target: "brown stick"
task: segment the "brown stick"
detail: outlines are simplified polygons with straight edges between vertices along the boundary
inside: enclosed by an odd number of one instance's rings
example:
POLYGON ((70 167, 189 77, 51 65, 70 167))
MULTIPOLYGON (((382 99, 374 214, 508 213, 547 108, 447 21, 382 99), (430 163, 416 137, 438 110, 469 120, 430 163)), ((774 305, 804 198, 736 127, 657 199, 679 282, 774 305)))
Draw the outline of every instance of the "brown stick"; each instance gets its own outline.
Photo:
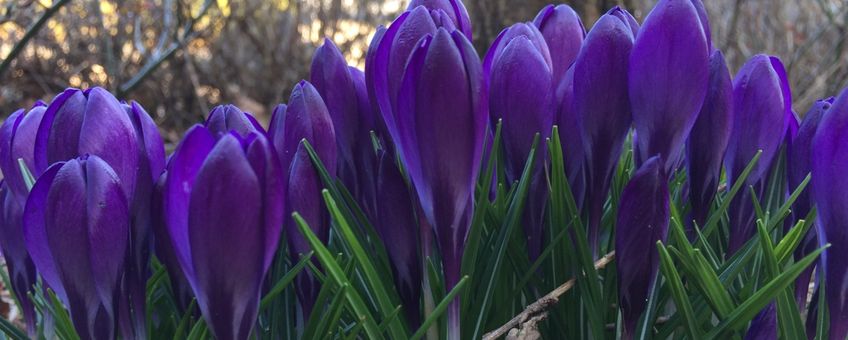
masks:
MULTIPOLYGON (((528 306, 520 313, 508 322, 497 329, 485 334, 482 338, 484 340, 493 340, 501 337, 505 335, 515 328, 521 331, 526 323, 533 323, 527 326, 535 327, 535 323, 547 316, 548 308, 556 304, 561 296, 573 287, 577 280, 573 277, 543 297, 528 306)), ((614 260, 616 251, 612 251, 596 261, 593 266, 597 269, 601 269, 614 260)))

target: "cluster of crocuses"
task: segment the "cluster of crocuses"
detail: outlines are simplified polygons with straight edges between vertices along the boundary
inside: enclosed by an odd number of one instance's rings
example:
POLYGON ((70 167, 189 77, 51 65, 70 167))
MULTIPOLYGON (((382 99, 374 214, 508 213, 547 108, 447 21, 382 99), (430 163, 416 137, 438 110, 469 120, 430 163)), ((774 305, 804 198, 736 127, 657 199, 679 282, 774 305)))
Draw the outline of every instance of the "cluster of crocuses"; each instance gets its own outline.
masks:
MULTIPOLYGON (((290 216, 296 211, 320 239, 327 243, 332 223, 320 193, 324 186, 305 139, 323 166, 351 192, 384 241, 405 314, 412 324, 420 322, 422 259, 438 252, 447 289, 458 283, 464 244, 475 206, 474 195, 482 160, 489 157, 495 125, 501 121, 505 183, 515 183, 521 176, 537 133, 546 138, 558 124, 568 179, 578 205, 587 217, 590 245, 597 253, 603 212, 623 146, 631 132, 637 170, 621 194, 615 226, 619 298, 625 336, 633 333, 659 269, 655 242, 666 238, 670 216, 668 182, 676 172, 687 170, 692 227, 707 222, 725 167, 727 184, 733 186, 753 157, 762 152, 754 170, 744 179, 747 189, 730 204, 730 254, 755 234, 755 197, 763 192, 782 147, 787 153, 788 188, 795 188, 812 172, 813 191, 798 198, 792 213, 803 218, 818 202, 819 223, 799 252, 809 252, 819 244, 832 243, 831 254, 823 259, 832 338, 843 338, 848 330, 848 300, 843 293, 848 267, 841 254, 848 245, 848 139, 848 93, 816 103, 799 125, 783 65, 775 56, 755 55, 732 78, 721 52, 712 45, 707 15, 701 0, 660 0, 641 24, 625 10, 617 7, 602 15, 587 33, 578 15, 566 5, 544 7, 534 21, 505 28, 482 59, 471 45, 472 31, 467 12, 460 0, 415 0, 389 27, 379 27, 369 48, 364 72, 348 65, 340 51, 328 40, 315 52, 310 78, 295 85, 287 105, 277 106, 266 131, 253 116, 233 106, 216 106, 203 124, 193 126, 168 158, 153 120, 137 102, 123 103, 103 89, 68 89, 52 100, 12 114, 0 128, 0 168, 4 174, 0 244, 27 322, 35 320, 34 306, 27 297, 40 277, 68 308, 74 326, 82 339, 141 338, 145 336, 145 286, 153 253, 166 265, 177 297, 185 304, 193 295, 212 333, 220 339, 246 339, 255 327, 264 278, 280 246, 294 259, 312 250, 290 216)), ((522 222, 530 259, 540 256, 548 207, 547 151, 540 147, 522 222)), ((299 274, 296 287, 302 311, 308 316, 321 285, 310 273, 299 274)), ((449 309, 450 335, 459 337, 459 303, 449 309)))

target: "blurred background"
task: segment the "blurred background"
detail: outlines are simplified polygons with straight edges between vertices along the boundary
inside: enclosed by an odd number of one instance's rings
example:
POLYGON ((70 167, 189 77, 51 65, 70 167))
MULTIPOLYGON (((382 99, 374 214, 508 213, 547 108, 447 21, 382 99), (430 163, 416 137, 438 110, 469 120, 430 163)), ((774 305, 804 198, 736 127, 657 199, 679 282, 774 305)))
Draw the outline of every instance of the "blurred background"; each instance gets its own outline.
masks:
MULTIPOLYGON (((344 52, 350 64, 363 67, 365 52, 376 25, 386 25, 408 5, 406 0, 0 0, 0 108, 0 118, 21 107, 29 107, 36 99, 48 100, 64 88, 103 86, 124 99, 133 99, 142 103, 160 126, 166 140, 175 141, 186 128, 202 119, 213 105, 231 102, 265 120, 274 104, 286 101, 290 90, 297 80, 308 77, 310 61, 314 49, 325 36, 332 39, 344 52)), ((848 31, 848 3, 844 0, 704 0, 710 16, 714 44, 725 52, 734 71, 749 57, 759 52, 780 56, 788 67, 797 111, 803 114, 814 99, 833 95, 846 84, 848 77, 848 31)), ((482 55, 499 31, 512 23, 531 20, 550 0, 464 0, 473 23, 475 46, 482 55)), ((615 5, 624 5, 641 21, 655 0, 564 0, 582 15, 587 28, 605 11, 615 5)))

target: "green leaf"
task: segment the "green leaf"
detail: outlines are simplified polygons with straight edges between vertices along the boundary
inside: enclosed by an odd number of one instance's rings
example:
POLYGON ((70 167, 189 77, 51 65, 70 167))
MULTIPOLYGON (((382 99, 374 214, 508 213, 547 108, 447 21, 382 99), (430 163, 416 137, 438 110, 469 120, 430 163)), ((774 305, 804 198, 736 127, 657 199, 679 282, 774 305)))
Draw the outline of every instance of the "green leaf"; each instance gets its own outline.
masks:
POLYGON ((191 301, 184 314, 181 318, 177 328, 172 339, 174 340, 178 340, 182 339, 186 337, 185 333, 192 318, 195 309, 197 305, 197 301, 194 297, 191 301))
POLYGON ((36 180, 31 171, 30 171, 23 158, 18 158, 18 166, 25 184, 28 191, 32 189, 36 180))
MULTIPOLYGON (((499 120, 495 132, 489 159, 483 171, 482 179, 479 183, 479 187, 477 193, 475 210, 472 219, 467 238, 461 265, 461 271, 463 275, 467 275, 473 284, 476 280, 475 269, 477 268, 481 238, 483 237, 484 219, 483 217, 489 205, 488 196, 491 190, 490 185, 492 183, 500 150, 502 121, 499 120)), ((461 300, 462 310, 469 310, 467 305, 471 300, 471 296, 472 290, 466 290, 463 294, 461 300)))
MULTIPOLYGON (((778 324, 781 336, 790 339, 802 339, 806 337, 804 325, 799 313, 799 310, 792 294, 792 286, 789 286, 777 295, 777 308, 778 324)), ((763 224, 757 223, 759 237, 768 278, 776 277, 779 273, 779 261, 774 252, 771 239, 763 224)))
POLYGON ((484 325, 492 302, 492 295, 495 289, 503 262, 512 233, 519 223, 523 210, 536 157, 536 150, 539 140, 539 135, 537 134, 534 139, 529 156, 520 180, 517 186, 517 193, 510 205, 504 226, 501 230, 496 239, 498 243, 493 258, 485 270, 486 276, 483 282, 482 299, 477 306, 479 306, 476 312, 471 312, 471 316, 475 318, 470 338, 475 339, 480 338, 482 334, 484 325))
MULTIPOLYGON (((354 234, 335 201, 330 195, 329 191, 325 189, 322 193, 326 204, 341 233, 341 238, 348 246, 353 256, 356 260, 365 276, 367 283, 375 297, 385 320, 395 308, 398 305, 392 301, 387 292, 387 287, 393 287, 390 282, 388 285, 383 281, 384 276, 379 275, 374 264, 365 249, 354 234)), ((392 338, 402 338, 408 335, 400 319, 394 319, 397 321, 389 324, 389 333, 392 338)))
POLYGON ((11 339, 16 340, 24 340, 29 339, 25 332, 21 330, 14 325, 9 321, 4 318, 0 318, 0 331, 11 339))
POLYGON ((314 253, 312 250, 310 252, 302 256, 299 262, 275 284, 261 300, 260 305, 260 312, 269 306, 273 299, 277 297, 295 278, 311 259, 314 253))
POLYGON ((721 203, 718 209, 712 214, 711 214, 702 231, 705 236, 710 236, 717 226, 719 221, 726 212, 734 198, 744 185, 745 181, 752 171, 762 155, 762 150, 758 150, 757 154, 752 159, 744 169, 733 185, 723 201, 721 203))
POLYGON ((821 252, 830 245, 826 246, 816 250, 791 266, 785 271, 770 281, 752 296, 738 306, 729 317, 719 323, 705 338, 715 338, 727 331, 733 331, 742 329, 750 320, 783 290, 793 283, 795 279, 808 266, 816 259, 821 252))
POLYGON ((451 302, 467 283, 469 279, 469 276, 464 276, 445 297, 436 307, 433 311, 427 318, 418 330, 412 335, 411 340, 416 340, 422 338, 433 323, 436 322, 447 309, 451 302))
POLYGON ((667 250, 660 240, 656 245, 659 253, 661 270, 667 281, 671 290, 678 312, 682 314, 686 324, 686 329, 691 339, 701 339, 700 334, 700 330, 697 319, 684 289, 681 279, 667 250))
MULTIPOLYGON (((339 265, 328 250, 308 226, 305 220, 298 214, 294 212, 293 216, 301 233, 310 244, 319 260, 323 265, 327 273, 327 277, 333 280, 340 286, 350 283, 339 265)), ((363 323, 364 330, 370 339, 381 339, 382 335, 378 331, 374 318, 359 295, 355 290, 348 290, 344 295, 351 307, 359 322, 363 323)))

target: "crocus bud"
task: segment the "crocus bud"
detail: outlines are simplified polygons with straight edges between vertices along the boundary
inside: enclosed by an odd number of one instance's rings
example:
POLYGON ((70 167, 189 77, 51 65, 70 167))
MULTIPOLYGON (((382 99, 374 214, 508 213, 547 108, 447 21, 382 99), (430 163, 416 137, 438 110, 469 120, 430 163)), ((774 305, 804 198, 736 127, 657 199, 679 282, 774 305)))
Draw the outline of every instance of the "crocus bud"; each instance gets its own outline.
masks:
POLYGON ((170 160, 163 196, 167 227, 177 259, 195 295, 202 314, 213 335, 219 339, 247 339, 255 325, 263 279, 275 255, 283 221, 283 175, 274 149, 262 133, 252 132, 243 136, 235 132, 217 137, 210 129, 197 125, 189 130, 170 160))
POLYGON ((108 164, 120 178, 120 184, 128 200, 131 218, 130 254, 128 258, 127 277, 123 280, 121 308, 121 330, 124 336, 144 337, 146 314, 144 304, 146 299, 145 286, 149 274, 147 265, 152 245, 150 234, 150 195, 154 181, 164 168, 164 146, 153 119, 136 103, 121 103, 111 94, 102 88, 96 87, 87 90, 67 89, 56 97, 47 108, 39 125, 34 144, 33 173, 40 174, 51 164, 88 154, 97 156, 108 164))
POLYGON ((585 157, 586 195, 590 218, 589 229, 589 241, 596 253, 599 226, 603 207, 609 189, 612 173, 619 159, 623 143, 631 124, 631 112, 627 82, 629 60, 634 38, 632 26, 626 18, 630 16, 617 7, 600 18, 588 34, 574 65, 574 108, 582 137, 585 157))
MULTIPOLYGON (((290 256, 296 261, 303 255, 312 249, 291 217, 292 212, 298 212, 322 241, 327 242, 329 238, 329 216, 325 209, 321 192, 323 184, 302 142, 306 140, 312 145, 325 168, 334 176, 337 162, 337 146, 334 126, 329 112, 317 90, 309 82, 301 81, 293 90, 287 107, 281 106, 274 112, 269 134, 273 140, 285 174, 287 203, 284 229, 288 243, 290 256)), ((309 272, 303 272, 297 277, 296 290, 306 318, 310 315, 312 307, 320 288, 319 282, 309 272)))
POLYGON ((323 99, 333 123, 338 149, 338 172, 341 180, 354 194, 358 196, 358 184, 355 161, 355 150, 359 142, 371 144, 367 134, 360 134, 360 122, 359 105, 356 88, 351 74, 344 57, 336 46, 329 39, 325 39, 323 45, 316 50, 312 60, 310 79, 312 84, 323 99))
POLYGON ((0 170, 2 170, 4 182, 22 208, 25 204, 29 191, 23 178, 18 160, 23 159, 24 163, 36 178, 40 173, 35 172, 34 155, 34 143, 38 129, 47 107, 44 103, 39 101, 29 110, 18 110, 5 119, 0 129, 0 170))
POLYGON ((820 237, 824 240, 820 243, 830 243, 831 247, 827 249, 821 258, 826 282, 825 289, 827 305, 830 317, 829 334, 830 339, 844 339, 848 333, 848 298, 845 294, 846 279, 848 279, 848 259, 845 252, 848 247, 848 209, 848 181, 844 175, 848 170, 848 120, 848 89, 844 89, 832 106, 820 121, 818 129, 813 138, 811 159, 812 171, 812 193, 817 206, 820 237))
POLYGON ((404 305, 403 309, 407 317, 407 321, 412 325, 420 325, 420 303, 422 275, 421 263, 418 246, 418 232, 411 194, 404 178, 397 166, 393 157, 388 153, 382 153, 379 164, 379 173, 377 181, 377 190, 381 197, 377 202, 377 216, 375 227, 383 242, 391 262, 395 283, 404 305))
POLYGON ((686 143, 686 159, 688 172, 689 196, 692 203, 693 219, 699 226, 703 226, 707 218, 719 184, 723 159, 732 128, 733 93, 732 80, 723 55, 720 51, 714 51, 710 58, 710 72, 707 92, 703 105, 686 143))
POLYGON ((472 28, 470 18, 462 0, 411 0, 407 9, 412 10, 417 7, 422 6, 430 10, 441 10, 451 21, 453 26, 462 33, 470 40, 472 40, 472 28))
MULTIPOLYGON (((412 52, 417 46, 418 41, 425 36, 434 34, 438 27, 444 27, 450 31, 456 29, 456 25, 450 20, 435 20, 447 16, 442 9, 438 8, 431 10, 424 6, 413 6, 418 0, 410 4, 410 9, 403 13, 386 29, 378 29, 372 41, 366 57, 366 82, 372 107, 376 108, 379 112, 388 135, 393 138, 397 133, 397 119, 396 106, 398 99, 398 94, 405 68, 412 52)), ((457 4, 461 7, 461 3, 457 0, 447 0, 457 4)), ((399 142, 395 140, 391 140, 392 145, 399 142)), ((421 2, 431 2, 426 0, 421 2)))
MULTIPOLYGON (((321 191, 323 187, 319 175, 310 158, 305 146, 301 143, 298 147, 291 165, 286 192, 288 205, 287 210, 288 216, 296 212, 301 215, 318 238, 324 242, 329 240, 330 223, 329 216, 326 211, 321 191)), ((305 318, 310 315, 321 286, 312 274, 302 273, 297 276, 297 292, 304 311, 305 318)), ((292 218, 286 218, 285 229, 288 242, 290 256, 295 260, 299 259, 301 255, 308 253, 312 248, 306 240, 300 233, 296 224, 292 218)))
MULTIPOLYGON (((746 179, 745 188, 753 186, 759 196, 784 137, 787 126, 786 104, 782 77, 785 73, 776 58, 763 55, 758 55, 751 58, 738 72, 733 82, 733 115, 732 130, 725 158, 725 164, 727 171, 728 185, 732 186, 750 161, 754 158, 758 151, 762 149, 762 154, 757 164, 746 179)), ((754 212, 750 191, 746 189, 741 191, 735 198, 729 209, 731 231, 730 233, 729 253, 733 253, 754 234, 754 212)))
POLYGON ((564 4, 558 5, 549 4, 539 12, 533 22, 541 33, 547 43, 550 52, 553 69, 552 68, 554 86, 560 83, 566 72, 577 57, 586 34, 585 29, 579 15, 569 6, 564 4))
MULTIPOLYGON (((7 117, 0 128, 0 168, 4 176, 0 201, 3 205, 0 230, 0 246, 7 265, 11 287, 21 304, 29 335, 34 337, 36 332, 35 311, 34 307, 27 294, 32 291, 37 279, 35 268, 24 246, 23 234, 22 215, 29 192, 20 169, 18 160, 23 159, 25 165, 32 171, 34 163, 33 143, 35 139, 38 127, 46 109, 46 105, 42 102, 37 102, 30 111, 20 110, 7 117)), ((36 172, 33 176, 39 176, 36 172)))
POLYGON ((219 138, 220 137, 234 131, 240 135, 246 135, 251 132, 264 131, 264 130, 255 118, 251 114, 244 112, 234 105, 229 104, 227 105, 220 105, 213 108, 210 112, 204 124, 209 130, 219 138))
MULTIPOLYGON (((811 143, 823 117, 830 108, 834 101, 833 97, 816 101, 804 117, 796 134, 787 148, 787 177, 790 191, 794 191, 803 181, 811 171, 812 163, 811 155, 813 151, 811 143)), ((811 187, 808 187, 799 194, 792 207, 792 221, 806 218, 813 206, 811 187)), ((796 282, 796 300, 801 308, 805 306, 813 267, 812 265, 800 275, 796 282)), ((799 259, 813 251, 818 247, 817 234, 817 228, 811 228, 795 252, 795 258, 799 259)))
POLYGON ((322 98, 313 85, 306 81, 300 81, 292 91, 288 105, 279 105, 273 112, 269 129, 269 135, 272 139, 284 173, 288 173, 296 152, 302 139, 307 139, 319 155, 323 164, 331 173, 335 173, 336 165, 337 149, 334 128, 329 112, 322 98))
MULTIPOLYGON (((398 106, 398 134, 392 137, 402 149, 400 153, 417 194, 425 216, 434 229, 443 262, 446 289, 450 290, 459 281, 460 267, 465 241, 473 212, 473 195, 481 160, 485 131, 488 120, 486 102, 483 93, 483 76, 479 59, 469 40, 458 31, 450 32, 441 27, 434 35, 428 35, 419 42, 407 65, 398 106)), ((459 300, 454 300, 449 310, 449 334, 454 338, 459 338, 459 300)))
POLYGON ((69 309, 74 327, 82 339, 115 339, 120 283, 124 274, 130 234, 130 214, 129 205, 118 176, 104 160, 92 155, 54 164, 37 180, 29 196, 24 214, 24 233, 26 245, 38 270, 48 285, 54 289, 69 309))
POLYGON ((657 241, 666 241, 670 215, 668 181, 663 169, 662 161, 656 156, 647 160, 634 174, 622 192, 620 200, 616 226, 615 247, 616 251, 619 297, 624 327, 624 338, 632 338, 635 332, 637 321, 646 308, 649 295, 659 268, 659 259, 656 248, 657 241))
POLYGON ((37 335, 37 321, 34 306, 27 294, 35 293, 34 286, 37 281, 36 269, 25 246, 23 224, 22 218, 24 206, 20 205, 4 181, 0 188, 0 202, 2 209, 0 213, 0 247, 2 247, 2 254, 8 271, 11 287, 9 287, 15 294, 21 306, 28 333, 32 338, 37 335))
POLYGON ((675 164, 681 157, 687 137, 697 118, 705 97, 709 80, 709 53, 703 28, 698 18, 698 13, 690 0, 661 0, 646 18, 635 41, 631 55, 628 83, 635 130, 639 137, 634 149, 638 166, 644 159, 658 154, 665 161, 664 172, 673 173, 675 164))
MULTIPOLYGON (((490 114, 493 120, 502 120, 502 132, 506 169, 506 178, 509 183, 519 180, 534 140, 535 134, 540 133, 543 139, 548 137, 553 125, 554 97, 554 88, 552 82, 552 67, 546 42, 536 27, 530 24, 519 23, 505 29, 495 41, 486 56, 483 68, 488 81, 490 114)), ((524 213, 524 224, 530 258, 532 261, 541 253, 544 213, 548 194, 544 176, 544 166, 547 152, 545 147, 539 147, 533 177, 533 181, 524 213)))

